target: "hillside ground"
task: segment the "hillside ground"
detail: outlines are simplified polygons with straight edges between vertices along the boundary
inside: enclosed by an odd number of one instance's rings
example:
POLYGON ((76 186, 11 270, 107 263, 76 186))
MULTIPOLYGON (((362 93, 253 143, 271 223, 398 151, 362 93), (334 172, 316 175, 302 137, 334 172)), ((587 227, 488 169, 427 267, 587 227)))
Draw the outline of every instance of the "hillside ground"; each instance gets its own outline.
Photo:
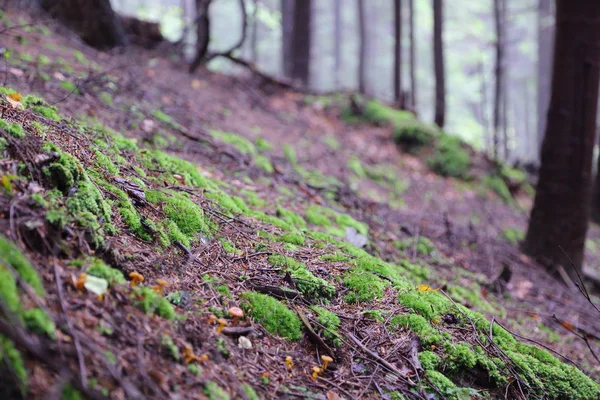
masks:
MULTIPOLYGON (((151 51, 132 48, 121 54, 99 53, 79 43, 73 35, 30 9, 9 8, 1 14, 0 30, 4 48, 0 132, 0 242, 1 356, 7 368, 0 389, 5 396, 37 398, 50 391, 65 398, 331 398, 599 398, 598 314, 588 300, 518 251, 534 190, 524 173, 503 166, 497 169, 486 157, 407 113, 395 111, 375 101, 338 96, 313 96, 282 89, 251 75, 227 76, 204 70, 190 76, 168 45, 151 51), (326 369, 311 377, 324 355, 334 359, 326 369), (229 307, 241 307, 243 318, 229 316, 229 307)), ((594 225, 588 241, 588 265, 597 264, 600 235, 594 225)))

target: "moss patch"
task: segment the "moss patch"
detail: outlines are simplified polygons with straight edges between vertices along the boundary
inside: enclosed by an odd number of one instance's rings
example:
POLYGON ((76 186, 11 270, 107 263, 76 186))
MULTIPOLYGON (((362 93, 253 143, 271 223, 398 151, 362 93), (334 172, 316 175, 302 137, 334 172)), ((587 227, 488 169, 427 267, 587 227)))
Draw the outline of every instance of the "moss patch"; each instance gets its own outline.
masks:
POLYGON ((265 329, 271 333, 292 341, 302 339, 302 324, 297 315, 281 302, 267 295, 253 292, 246 292, 242 294, 242 298, 246 300, 244 307, 251 316, 258 322, 262 324, 265 329))

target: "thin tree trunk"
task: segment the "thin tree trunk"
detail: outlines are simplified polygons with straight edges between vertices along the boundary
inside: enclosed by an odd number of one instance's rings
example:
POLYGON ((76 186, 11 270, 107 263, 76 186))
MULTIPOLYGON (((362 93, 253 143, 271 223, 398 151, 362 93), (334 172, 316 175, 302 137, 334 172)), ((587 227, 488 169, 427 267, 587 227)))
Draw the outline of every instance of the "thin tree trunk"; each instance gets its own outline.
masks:
POLYGON ((402 89, 402 0, 394 0, 394 75, 394 98, 396 105, 400 108, 404 108, 402 89))
POLYGON ((434 42, 434 58, 435 80, 435 114, 434 121, 440 128, 444 128, 445 118, 445 81, 444 60, 443 37, 443 0, 433 0, 434 28, 433 40, 434 42))
POLYGON ((366 73, 366 45, 367 47, 366 38, 365 11, 364 6, 364 0, 358 0, 358 6, 359 40, 359 69, 358 73, 359 89, 359 93, 366 93, 366 83, 365 79, 366 73))
POLYGON ((490 126, 488 114, 487 84, 486 83, 485 71, 483 61, 483 57, 481 57, 478 63, 478 72, 480 80, 481 111, 482 118, 482 122, 484 129, 486 140, 486 148, 488 155, 493 147, 493 138, 490 132, 489 126, 490 126))
POLYGON ((196 18, 197 22, 196 27, 197 38, 196 43, 196 53, 194 58, 189 67, 189 71, 192 72, 196 70, 205 60, 208 53, 208 49, 210 38, 210 25, 209 8, 212 0, 196 0, 196 12, 197 14, 196 18))
POLYGON ((539 0, 538 5, 537 36, 538 34, 537 65, 537 141, 538 147, 536 153, 536 161, 539 161, 539 153, 541 149, 544 134, 546 126, 548 107, 550 99, 550 90, 552 67, 552 50, 554 38, 554 22, 552 17, 553 11, 553 0, 539 0))
POLYGON ((258 28, 259 22, 257 19, 258 12, 259 2, 258 0, 253 1, 254 8, 252 18, 251 36, 250 47, 250 58, 253 64, 256 64, 258 60, 258 48, 257 50, 258 42, 258 28))
POLYGON ((493 121, 494 137, 493 156, 495 160, 499 160, 500 144, 501 144, 502 106, 504 82, 504 71, 503 67, 504 59, 504 34, 503 5, 503 0, 494 0, 494 17, 496 33, 495 51, 496 55, 495 66, 494 108, 493 121))
POLYGON ((584 257, 585 242, 591 205, 592 158, 595 139, 596 117, 598 102, 598 86, 600 77, 600 2, 584 0, 557 0, 556 25, 550 108, 542 147, 540 175, 528 230, 523 246, 524 251, 530 255, 546 261, 551 265, 561 265, 574 277, 575 273, 570 266, 571 259, 576 269, 581 270, 584 257))
POLYGON ((292 72, 291 77, 298 80, 305 85, 309 84, 310 66, 311 30, 311 6, 312 0, 296 0, 294 11, 294 17, 292 37, 292 72))
POLYGON ((282 26, 282 65, 283 75, 289 78, 292 78, 292 67, 293 63, 292 50, 292 38, 294 27, 293 25, 294 21, 293 17, 294 9, 294 0, 281 0, 282 26))
POLYGON ((335 89, 339 91, 341 84, 341 72, 340 68, 341 64, 342 34, 342 14, 341 16, 342 9, 341 4, 341 0, 335 0, 334 7, 334 69, 335 89))
POLYGON ((410 71, 411 99, 411 111, 416 113, 417 101, 416 69, 416 59, 415 54, 416 50, 415 27, 414 25, 415 17, 414 0, 409 0, 409 25, 410 31, 409 35, 410 45, 409 53, 410 71))

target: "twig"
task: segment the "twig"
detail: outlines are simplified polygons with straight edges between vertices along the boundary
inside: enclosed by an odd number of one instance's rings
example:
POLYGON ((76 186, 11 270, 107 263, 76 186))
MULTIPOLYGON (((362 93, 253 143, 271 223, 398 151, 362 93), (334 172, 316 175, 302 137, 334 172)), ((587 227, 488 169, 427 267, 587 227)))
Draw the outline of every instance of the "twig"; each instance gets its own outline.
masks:
POLYGON ((593 303, 581 276, 573 261, 572 260, 563 248, 559 244, 559 247, 563 253, 570 263, 577 275, 579 282, 580 283, 574 283, 575 285, 584 296, 587 300, 595 309, 598 313, 600 313, 600 309, 593 303))
POLYGON ((234 258, 230 261, 235 262, 248 259, 249 258, 255 257, 263 255, 270 255, 274 253, 266 251, 264 252, 260 252, 249 254, 244 255, 244 256, 234 258))
POLYGON ((77 336, 74 331, 72 323, 67 313, 67 309, 62 288, 62 281, 59 274, 56 261, 56 258, 53 257, 53 266, 58 295, 60 301, 61 309, 65 317, 66 322, 70 333, 73 338, 77 355, 79 366, 81 381, 81 383, 84 388, 87 387, 87 374, 83 355, 80 342, 77 336))

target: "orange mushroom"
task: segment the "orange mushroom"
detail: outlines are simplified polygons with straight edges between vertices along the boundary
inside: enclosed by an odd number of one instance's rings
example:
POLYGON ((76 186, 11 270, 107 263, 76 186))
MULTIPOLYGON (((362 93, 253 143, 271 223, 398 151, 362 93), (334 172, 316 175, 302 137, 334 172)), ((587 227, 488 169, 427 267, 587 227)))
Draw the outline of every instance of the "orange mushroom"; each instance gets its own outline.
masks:
POLYGON ((187 364, 193 361, 198 359, 194 353, 192 347, 189 345, 185 345, 183 352, 183 354, 184 362, 187 364))
POLYGON ((227 325, 228 321, 226 319, 220 318, 217 321, 219 325, 217 329, 217 333, 221 333, 222 330, 225 325, 227 325))
POLYGON ((293 360, 291 356, 287 356, 285 359, 286 369, 291 372, 291 371, 293 367, 293 360))
POLYGON ((156 285, 152 286, 152 289, 158 294, 162 296, 164 291, 164 287, 168 286, 168 282, 166 280, 162 279, 157 279, 156 281, 156 285))
POLYGON ((131 287, 136 287, 138 283, 140 283, 144 281, 144 277, 139 273, 134 271, 129 274, 129 276, 131 279, 131 287))
POLYGON ((322 371, 321 367, 315 366, 312 368, 313 373, 312 376, 313 381, 317 381, 316 380, 318 376, 322 371))
POLYGON ((322 356, 321 357, 322 362, 323 360, 322 371, 325 371, 329 363, 333 362, 333 358, 329 357, 331 356, 324 355, 322 356))
POLYGON ((79 290, 83 290, 85 284, 87 280, 87 274, 82 272, 79 275, 75 282, 75 287, 79 290))
POLYGON ((211 314, 208 319, 208 323, 212 325, 214 325, 217 321, 217 317, 213 314, 211 314))
POLYGON ((238 307, 231 307, 228 311, 231 316, 233 317, 232 322, 233 326, 234 325, 236 324, 238 319, 243 317, 244 315, 244 313, 242 309, 238 307))

